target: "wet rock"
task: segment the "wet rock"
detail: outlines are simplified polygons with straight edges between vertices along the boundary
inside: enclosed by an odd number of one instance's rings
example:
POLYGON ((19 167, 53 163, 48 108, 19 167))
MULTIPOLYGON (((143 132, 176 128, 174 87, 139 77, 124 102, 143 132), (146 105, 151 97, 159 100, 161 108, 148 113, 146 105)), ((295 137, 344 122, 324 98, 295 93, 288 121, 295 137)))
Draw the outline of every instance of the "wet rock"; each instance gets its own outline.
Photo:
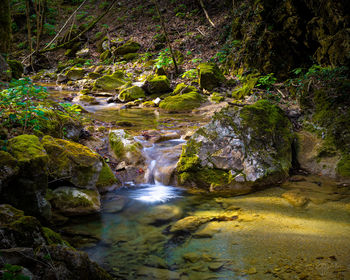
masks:
POLYGON ((80 68, 74 67, 72 68, 66 72, 66 75, 69 80, 74 81, 78 80, 83 78, 86 72, 83 68, 80 68))
POLYGON ((50 201, 54 209, 58 212, 66 216, 73 216, 86 215, 96 213, 100 211, 101 206, 100 201, 100 197, 98 191, 94 190, 79 189, 71 187, 59 187, 52 192, 52 196, 50 201))
POLYGON ((97 153, 93 152, 88 148, 80 144, 65 140, 54 138, 50 136, 45 136, 42 140, 42 144, 46 151, 49 157, 48 167, 50 175, 53 179, 67 181, 80 188, 89 189, 96 189, 96 184, 99 178, 100 173, 103 166, 102 158, 97 153))
POLYGON ((112 189, 114 189, 120 186, 120 182, 119 181, 115 176, 113 172, 107 163, 103 161, 103 165, 98 178, 96 185, 97 188, 100 193, 104 193, 111 190, 112 189))
POLYGON ((201 254, 195 252, 191 252, 189 253, 185 253, 182 257, 184 260, 189 262, 194 263, 198 262, 201 258, 201 254))
POLYGON ((79 101, 83 103, 91 105, 96 105, 100 103, 96 100, 96 98, 95 97, 87 95, 82 95, 79 97, 79 101))
POLYGON ((172 233, 178 232, 181 231, 188 232, 192 232, 198 229, 201 225, 206 223, 210 221, 213 218, 211 217, 192 216, 188 216, 178 221, 171 226, 170 231, 172 233))
POLYGON ((100 78, 97 79, 94 83, 94 89, 96 90, 109 91, 115 90, 125 85, 129 80, 125 75, 124 71, 119 70, 110 75, 105 75, 100 78))
POLYGON ((210 263, 208 266, 209 270, 213 271, 215 272, 220 270, 225 264, 220 262, 216 262, 214 263, 210 263))
POLYGON ((209 238, 213 237, 213 235, 220 232, 221 230, 221 225, 217 222, 212 222, 205 224, 205 225, 194 233, 193 236, 197 238, 209 238))
POLYGON ((291 123, 280 108, 266 100, 262 100, 242 108, 236 107, 225 108, 215 115, 210 123, 197 131, 186 144, 177 166, 179 183, 186 186, 194 186, 212 191, 225 191, 234 194, 248 193, 256 188, 282 182, 287 178, 291 165, 293 136, 291 123))
POLYGON ((212 63, 201 63, 198 67, 199 79, 198 84, 199 82, 200 87, 207 90, 212 90, 226 80, 224 76, 216 64, 212 63))
POLYGON ((190 92, 188 93, 171 96, 166 97, 163 101, 160 102, 159 107, 167 111, 175 112, 190 111, 200 106, 205 100, 205 98, 197 92, 190 92))
POLYGON ((143 89, 137 86, 133 86, 123 90, 119 93, 118 98, 121 102, 127 102, 135 100, 140 98, 144 98, 145 97, 145 93, 143 89))
POLYGON ((309 199, 308 199, 304 196, 303 196, 301 192, 297 190, 291 190, 293 191, 289 191, 282 194, 282 197, 286 199, 290 204, 296 207, 302 207, 306 205, 308 203, 309 199))
POLYGON ((168 266, 164 259, 161 258, 155 255, 151 255, 146 258, 145 263, 147 266, 166 269, 168 268, 168 266))
POLYGON ((151 212, 146 214, 145 219, 147 223, 152 224, 165 223, 170 221, 176 219, 180 218, 182 215, 182 211, 180 207, 169 205, 161 205, 154 207, 151 211, 151 212))

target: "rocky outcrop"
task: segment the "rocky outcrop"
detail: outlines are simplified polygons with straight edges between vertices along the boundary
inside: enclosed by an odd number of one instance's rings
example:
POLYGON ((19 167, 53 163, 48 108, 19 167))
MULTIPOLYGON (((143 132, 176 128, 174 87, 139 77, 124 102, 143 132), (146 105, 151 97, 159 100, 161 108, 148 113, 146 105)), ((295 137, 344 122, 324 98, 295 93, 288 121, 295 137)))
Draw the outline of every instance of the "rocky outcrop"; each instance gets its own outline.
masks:
MULTIPOLYGON (((14 208, 9 205, 2 204, 0 207, 0 232, 2 237, 0 241, 0 252, 3 263, 14 266, 18 266, 16 271, 10 271, 15 279, 22 279, 21 277, 27 276, 31 279, 94 279, 98 280, 107 279, 113 279, 110 275, 95 263, 90 260, 87 254, 74 249, 57 233, 48 228, 42 226, 36 218, 31 216, 25 216, 23 212, 14 208)), ((0 274, 7 270, 6 266, 1 268, 0 274)))
POLYGON ((262 100, 252 105, 248 105, 242 108, 234 107, 225 108, 214 116, 212 122, 200 129, 192 136, 183 150, 177 168, 179 184, 201 188, 212 191, 225 191, 235 194, 247 193, 259 187, 279 183, 286 179, 292 163, 292 145, 293 137, 291 123, 280 108, 266 100, 262 100))

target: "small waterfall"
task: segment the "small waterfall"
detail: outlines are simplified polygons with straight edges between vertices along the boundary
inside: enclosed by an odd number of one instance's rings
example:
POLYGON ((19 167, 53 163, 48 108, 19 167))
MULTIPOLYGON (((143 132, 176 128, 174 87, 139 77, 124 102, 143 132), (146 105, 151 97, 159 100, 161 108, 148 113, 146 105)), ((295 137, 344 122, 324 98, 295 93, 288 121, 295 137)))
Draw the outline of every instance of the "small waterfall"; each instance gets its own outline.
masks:
POLYGON ((187 141, 180 139, 174 139, 156 143, 145 140, 139 140, 144 147, 143 150, 143 154, 146 160, 147 169, 145 173, 145 182, 150 184, 161 185, 168 185, 172 183, 172 176, 179 158, 182 150, 182 145, 187 141))

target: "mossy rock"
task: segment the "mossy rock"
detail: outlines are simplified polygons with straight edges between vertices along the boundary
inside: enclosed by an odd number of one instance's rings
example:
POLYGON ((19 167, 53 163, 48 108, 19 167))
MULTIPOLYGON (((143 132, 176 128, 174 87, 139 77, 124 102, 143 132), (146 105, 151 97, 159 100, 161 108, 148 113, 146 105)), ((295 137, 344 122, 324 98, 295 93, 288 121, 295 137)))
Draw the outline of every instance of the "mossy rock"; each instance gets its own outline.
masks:
POLYGON ((350 180, 350 155, 346 154, 343 154, 341 158, 337 165, 337 171, 339 175, 350 180))
POLYGON ((68 242, 64 240, 60 234, 54 231, 47 227, 42 227, 42 233, 46 240, 47 244, 52 245, 63 245, 72 248, 68 242))
POLYGON ((115 156, 118 160, 125 160, 130 163, 139 163, 143 161, 142 152, 141 154, 142 145, 134 140, 132 136, 127 133, 122 129, 117 129, 119 130, 114 130, 110 131, 109 137, 109 141, 110 147, 113 152, 115 156))
POLYGON ((133 86, 123 90, 119 93, 118 98, 121 102, 127 102, 135 100, 140 98, 144 98, 146 96, 144 90, 141 88, 137 86, 133 86))
POLYGON ((7 62, 10 68, 12 76, 13 79, 17 79, 21 78, 24 71, 24 69, 22 63, 16 60, 8 60, 7 62))
POLYGON ((95 97, 87 95, 82 95, 79 97, 79 101, 85 103, 89 104, 90 105, 96 105, 100 103, 96 100, 96 98, 95 97))
POLYGON ((257 83, 259 79, 259 75, 257 74, 251 74, 249 75, 243 79, 243 81, 242 85, 238 88, 235 89, 232 93, 232 97, 236 99, 243 99, 247 96, 251 95, 252 91, 257 83))
POLYGON ((210 96, 211 101, 217 103, 223 102, 225 99, 226 98, 219 93, 215 92, 210 96))
POLYGON ((163 101, 160 102, 159 107, 164 110, 174 112, 189 111, 195 108, 198 108, 203 102, 205 100, 203 96, 202 96, 197 92, 190 92, 185 94, 170 96, 166 97, 163 101))
POLYGON ((111 52, 108 50, 104 51, 100 56, 100 60, 103 61, 104 61, 111 57, 111 52))
POLYGON ((157 105, 153 102, 155 101, 147 101, 142 103, 142 107, 145 108, 157 107, 157 105))
POLYGON ((198 67, 198 82, 201 88, 211 91, 212 90, 216 87, 218 86, 226 80, 224 76, 218 67, 215 63, 200 63, 198 67))
POLYGON ((114 51, 114 55, 116 56, 119 55, 123 55, 131 53, 135 53, 140 50, 141 45, 136 42, 132 41, 128 41, 128 42, 119 47, 114 51))
POLYGON ((108 188, 112 186, 120 183, 118 179, 115 176, 113 172, 109 166, 106 162, 103 162, 103 165, 96 185, 100 193, 105 191, 109 189, 108 188))
POLYGON ((99 73, 94 72, 90 72, 88 75, 88 78, 94 80, 95 80, 101 77, 102 75, 99 73))
POLYGON ((53 196, 50 201, 52 205, 54 210, 65 216, 74 216, 87 215, 99 212, 101 208, 99 192, 97 190, 93 190, 79 189, 71 187, 59 187, 53 191, 53 196))
POLYGON ((159 76, 155 75, 151 75, 147 77, 145 84, 145 88, 148 93, 153 94, 160 94, 168 92, 171 90, 170 87, 170 82, 168 78, 164 75, 159 76))
POLYGON ((89 148, 75 142, 54 138, 50 136, 46 136, 42 139, 42 143, 49 157, 49 175, 55 180, 63 178, 75 186, 84 189, 95 189, 102 166, 102 159, 98 154, 90 150, 89 148))
POLYGON ((94 84, 94 89, 101 90, 110 91, 115 90, 121 87, 126 84, 129 80, 125 75, 123 71, 119 70, 110 75, 105 75, 100 78, 97 79, 94 84))
POLYGON ((66 75, 69 80, 75 81, 83 78, 86 72, 83 68, 74 67, 72 68, 66 72, 66 75))
POLYGON ((0 192, 1 194, 2 185, 6 185, 6 181, 11 180, 9 179, 17 174, 18 174, 19 169, 17 161, 12 155, 7 152, 3 151, 0 151, 0 192))
POLYGON ((215 115, 209 124, 197 130, 184 147, 177 166, 178 179, 180 184, 205 189, 211 191, 222 191, 237 195, 250 192, 257 188, 280 182, 287 178, 292 160, 292 144, 293 138, 292 125, 281 109, 267 101, 263 100, 243 108, 231 107, 225 108, 215 115))
POLYGON ((128 53, 124 55, 123 54, 122 59, 126 61, 130 61, 134 60, 139 57, 139 54, 137 53, 128 53))
POLYGON ((186 85, 185 83, 181 83, 177 85, 171 95, 185 94, 186 93, 192 92, 196 92, 198 91, 194 86, 186 85))

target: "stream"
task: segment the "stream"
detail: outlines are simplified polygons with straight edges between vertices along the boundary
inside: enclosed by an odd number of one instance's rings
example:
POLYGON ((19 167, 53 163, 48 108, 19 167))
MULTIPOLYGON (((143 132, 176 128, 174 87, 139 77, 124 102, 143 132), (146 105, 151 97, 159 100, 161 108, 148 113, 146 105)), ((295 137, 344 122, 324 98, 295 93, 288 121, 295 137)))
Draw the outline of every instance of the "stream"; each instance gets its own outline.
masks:
MULTIPOLYGON (((152 129, 175 131, 181 135, 189 127, 200 127, 205 121, 199 116, 180 114, 164 114, 160 112, 154 113, 154 109, 121 109, 119 104, 109 105, 102 96, 99 105, 83 106, 90 112, 93 119, 106 122, 129 122, 134 125, 130 128, 143 146, 143 151, 148 167, 145 173, 145 183, 141 184, 126 181, 122 188, 108 193, 102 199, 102 212, 95 215, 73 219, 61 232, 70 232, 73 243, 88 254, 91 258, 119 279, 271 279, 350 279, 350 192, 344 190, 333 181, 317 176, 304 176, 303 182, 288 183, 288 189, 299 188, 306 189, 312 201, 305 207, 294 207, 282 196, 286 191, 286 186, 273 186, 261 191, 246 195, 233 197, 198 193, 173 186, 171 178, 165 177, 164 168, 174 166, 181 152, 181 146, 186 142, 181 137, 157 143, 151 143, 137 136, 137 131, 152 129)), ((62 96, 66 92, 51 90, 52 96, 62 96)))

